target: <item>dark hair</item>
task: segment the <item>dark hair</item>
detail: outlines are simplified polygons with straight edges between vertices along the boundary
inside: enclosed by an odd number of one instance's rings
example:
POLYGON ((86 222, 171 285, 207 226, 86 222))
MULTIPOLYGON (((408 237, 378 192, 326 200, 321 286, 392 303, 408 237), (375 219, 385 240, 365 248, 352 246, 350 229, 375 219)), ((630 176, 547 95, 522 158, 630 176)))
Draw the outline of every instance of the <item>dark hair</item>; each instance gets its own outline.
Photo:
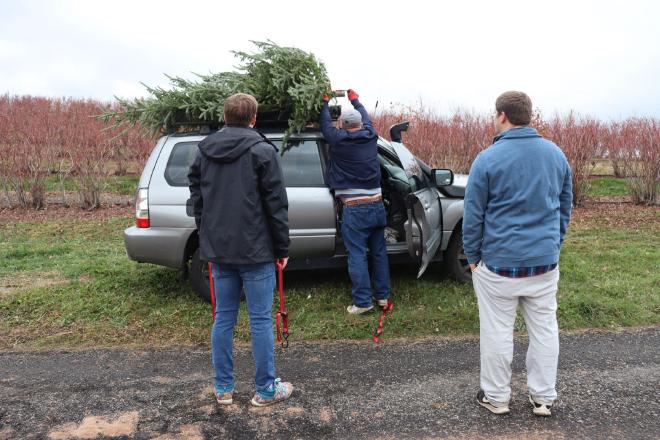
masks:
POLYGON ((525 93, 517 91, 508 91, 501 94, 496 100, 495 106, 498 114, 505 113, 510 123, 517 126, 527 125, 531 122, 532 114, 532 103, 530 98, 525 93))
POLYGON ((256 116, 258 105, 257 101, 252 95, 243 93, 237 93, 226 98, 224 105, 224 120, 226 124, 232 124, 245 126, 249 126, 253 118, 256 116))

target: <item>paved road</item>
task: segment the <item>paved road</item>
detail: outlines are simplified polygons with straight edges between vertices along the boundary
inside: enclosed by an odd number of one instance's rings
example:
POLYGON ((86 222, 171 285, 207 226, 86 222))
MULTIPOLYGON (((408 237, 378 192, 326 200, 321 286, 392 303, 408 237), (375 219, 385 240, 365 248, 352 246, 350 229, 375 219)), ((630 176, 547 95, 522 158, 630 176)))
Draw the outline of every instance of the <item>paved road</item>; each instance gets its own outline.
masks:
POLYGON ((476 405, 474 397, 478 388, 478 340, 474 338, 456 339, 428 339, 421 341, 389 341, 379 346, 365 343, 297 344, 277 356, 279 373, 297 387, 291 400, 274 408, 250 408, 252 367, 249 347, 237 349, 238 392, 233 406, 219 407, 213 403, 208 349, 174 347, 148 350, 112 349, 26 353, 0 352, 0 439, 21 438, 125 438, 171 440, 180 439, 327 438, 358 439, 445 438, 534 439, 613 438, 660 439, 658 390, 660 382, 660 327, 650 329, 562 334, 558 389, 560 397, 549 419, 534 418, 526 398, 523 372, 526 338, 516 338, 512 414, 496 417, 476 405))

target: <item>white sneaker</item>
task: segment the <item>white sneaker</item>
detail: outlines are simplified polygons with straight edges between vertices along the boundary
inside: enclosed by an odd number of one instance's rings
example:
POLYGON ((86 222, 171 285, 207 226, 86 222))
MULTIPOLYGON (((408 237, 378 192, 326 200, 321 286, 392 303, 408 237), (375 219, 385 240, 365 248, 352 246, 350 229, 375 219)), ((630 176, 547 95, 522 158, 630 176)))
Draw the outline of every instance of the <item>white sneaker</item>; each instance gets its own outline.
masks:
POLYGON ((377 302, 378 306, 381 307, 386 307, 388 303, 389 300, 387 299, 378 299, 377 302))
POLYGON ((504 415, 509 414, 510 410, 508 404, 500 406, 496 406, 491 403, 487 398, 483 390, 480 390, 477 395, 477 400, 479 404, 487 409, 491 412, 498 415, 504 415))
POLYGON ((538 416, 548 417, 551 416, 551 409, 552 405, 538 403, 533 399, 531 395, 529 397, 530 404, 531 402, 533 406, 533 413, 538 416))
POLYGON ((373 305, 372 305, 368 307, 358 307, 354 305, 351 305, 347 307, 347 312, 350 314, 363 314, 372 310, 373 309, 373 305))

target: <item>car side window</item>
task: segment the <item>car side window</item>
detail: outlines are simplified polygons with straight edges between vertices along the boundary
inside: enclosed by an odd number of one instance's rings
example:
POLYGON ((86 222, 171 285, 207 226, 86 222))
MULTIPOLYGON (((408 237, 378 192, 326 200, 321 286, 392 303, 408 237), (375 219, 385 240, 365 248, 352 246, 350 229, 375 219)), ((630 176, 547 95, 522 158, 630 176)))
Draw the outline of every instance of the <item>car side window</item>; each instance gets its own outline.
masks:
POLYGON ((189 186, 188 174, 190 166, 193 162, 198 151, 197 147, 199 142, 195 141, 196 142, 182 142, 175 145, 172 150, 165 169, 165 178, 168 184, 172 186, 189 186))
POLYGON ((382 154, 379 154, 379 161, 381 165, 386 171, 393 183, 396 183, 396 186, 400 188, 409 187, 408 192, 413 192, 417 190, 418 186, 416 180, 412 178, 409 178, 404 169, 400 165, 390 158, 382 154))
MULTIPOLYGON (((281 158, 280 162, 282 167, 285 186, 291 187, 312 186, 325 186, 321 161, 317 140, 290 140, 288 149, 281 158)), ((188 176, 189 168, 198 153, 197 142, 182 142, 175 145, 172 150, 165 169, 165 179, 170 186, 189 186, 188 176)), ((281 141, 272 141, 277 147, 281 149, 281 141)))
MULTIPOLYGON (((288 187, 308 187, 325 186, 320 154, 318 144, 316 140, 290 140, 288 148, 281 157, 281 163, 285 185, 288 187)), ((281 150, 281 141, 273 141, 274 144, 281 150)))

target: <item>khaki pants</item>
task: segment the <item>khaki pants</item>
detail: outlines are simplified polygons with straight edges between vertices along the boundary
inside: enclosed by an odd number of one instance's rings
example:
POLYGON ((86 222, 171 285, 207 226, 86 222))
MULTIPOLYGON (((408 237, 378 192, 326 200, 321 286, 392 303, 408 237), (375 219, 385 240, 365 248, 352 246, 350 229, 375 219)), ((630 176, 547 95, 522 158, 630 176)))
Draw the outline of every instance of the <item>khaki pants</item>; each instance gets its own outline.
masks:
POLYGON ((555 387, 559 349, 558 327, 556 317, 557 304, 556 297, 559 274, 559 268, 541 275, 524 278, 510 278, 497 275, 490 270, 481 262, 473 273, 473 283, 478 300, 480 323, 480 384, 487 398, 496 406, 506 405, 511 397, 511 365, 513 354, 513 331, 518 303, 520 304, 529 336, 529 346, 526 359, 528 393, 539 403, 552 404, 557 395, 555 387))

